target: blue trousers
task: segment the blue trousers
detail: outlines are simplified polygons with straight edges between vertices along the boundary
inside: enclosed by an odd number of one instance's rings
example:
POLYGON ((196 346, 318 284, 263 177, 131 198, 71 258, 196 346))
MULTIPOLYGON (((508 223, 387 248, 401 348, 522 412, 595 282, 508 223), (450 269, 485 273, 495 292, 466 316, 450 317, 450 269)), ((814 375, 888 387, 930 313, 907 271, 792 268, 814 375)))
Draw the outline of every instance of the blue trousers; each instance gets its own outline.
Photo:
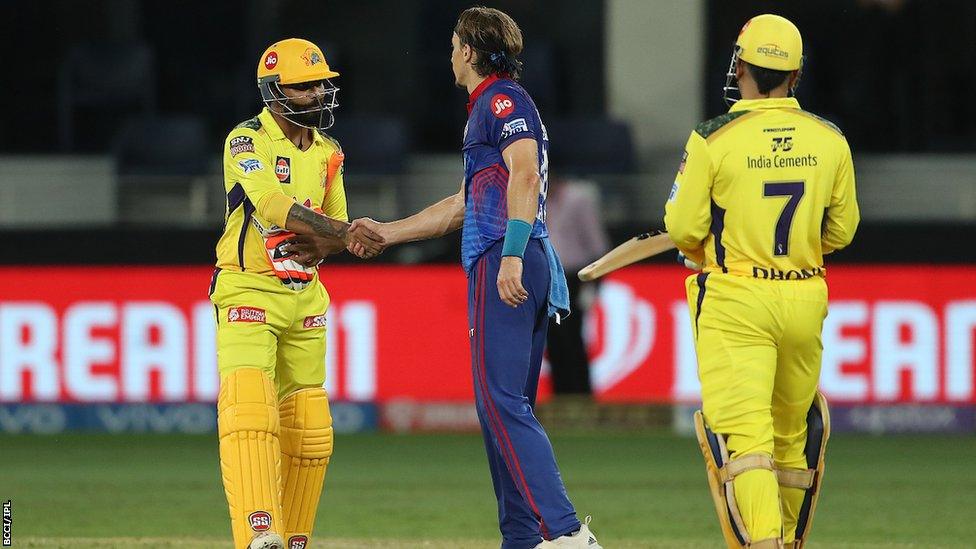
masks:
POLYGON ((480 257, 469 274, 468 306, 471 340, 472 366, 476 403, 498 506, 499 522, 503 540, 502 549, 523 549, 535 547, 544 538, 551 539, 579 530, 580 523, 565 490, 549 439, 533 412, 548 326, 547 307, 550 277, 546 255, 540 242, 534 239, 529 242, 523 260, 523 283, 530 297, 515 309, 501 301, 496 285, 501 259, 502 241, 497 242, 480 257))

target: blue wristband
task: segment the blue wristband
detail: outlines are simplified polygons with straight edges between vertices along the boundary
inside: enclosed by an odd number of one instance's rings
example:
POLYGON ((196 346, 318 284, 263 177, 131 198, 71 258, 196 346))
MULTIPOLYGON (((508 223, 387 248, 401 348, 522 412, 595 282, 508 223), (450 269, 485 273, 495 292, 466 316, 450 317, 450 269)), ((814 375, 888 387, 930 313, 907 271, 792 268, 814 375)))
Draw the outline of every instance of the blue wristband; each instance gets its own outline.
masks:
POLYGON ((519 219, 510 219, 507 223, 506 233, 503 245, 502 256, 514 256, 522 258, 533 228, 531 224, 519 219))

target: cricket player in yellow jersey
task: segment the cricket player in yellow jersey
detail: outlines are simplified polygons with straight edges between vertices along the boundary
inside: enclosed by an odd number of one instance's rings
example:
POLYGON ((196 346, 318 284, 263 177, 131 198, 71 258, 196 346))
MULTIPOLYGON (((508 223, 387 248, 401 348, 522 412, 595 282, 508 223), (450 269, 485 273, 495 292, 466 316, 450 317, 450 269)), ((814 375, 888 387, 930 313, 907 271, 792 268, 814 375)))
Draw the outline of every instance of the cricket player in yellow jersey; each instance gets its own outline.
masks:
POLYGON ((817 390, 822 355, 821 328, 828 308, 823 255, 850 244, 859 220, 851 153, 843 134, 831 123, 802 110, 792 94, 799 78, 803 56, 800 32, 790 21, 776 15, 760 15, 748 21, 737 38, 725 93, 738 89, 742 96, 726 114, 700 124, 690 135, 666 208, 665 223, 673 242, 687 257, 702 266, 702 272, 686 279, 702 389, 703 411, 696 413, 696 428, 722 530, 729 547, 800 548, 808 537, 822 478, 829 420, 826 402, 817 390))
POLYGON ((317 266, 325 256, 358 243, 366 256, 377 254, 382 239, 366 230, 349 231, 343 179, 343 153, 338 143, 323 132, 332 124, 338 88, 329 81, 339 74, 331 70, 320 48, 305 40, 287 38, 270 46, 259 59, 256 79, 266 108, 257 116, 236 126, 227 137, 222 155, 227 203, 225 229, 217 245, 217 262, 209 293, 217 314, 217 347, 221 386, 218 399, 219 451, 223 482, 230 511, 235 549, 305 549, 308 545, 333 444, 332 423, 324 385, 325 315, 331 298, 317 276, 317 266))

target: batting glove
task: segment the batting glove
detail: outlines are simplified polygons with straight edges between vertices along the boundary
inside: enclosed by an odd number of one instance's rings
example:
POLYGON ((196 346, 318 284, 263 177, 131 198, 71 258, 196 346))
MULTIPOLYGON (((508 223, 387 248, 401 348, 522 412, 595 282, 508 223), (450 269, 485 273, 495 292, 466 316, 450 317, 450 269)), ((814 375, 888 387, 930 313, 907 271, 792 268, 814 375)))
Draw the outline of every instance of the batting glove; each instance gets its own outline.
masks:
POLYGON ((284 232, 265 238, 265 243, 269 258, 275 274, 283 284, 290 289, 297 291, 301 290, 308 286, 315 277, 316 267, 306 267, 290 258, 295 254, 286 252, 282 249, 289 238, 296 235, 291 232, 284 232))

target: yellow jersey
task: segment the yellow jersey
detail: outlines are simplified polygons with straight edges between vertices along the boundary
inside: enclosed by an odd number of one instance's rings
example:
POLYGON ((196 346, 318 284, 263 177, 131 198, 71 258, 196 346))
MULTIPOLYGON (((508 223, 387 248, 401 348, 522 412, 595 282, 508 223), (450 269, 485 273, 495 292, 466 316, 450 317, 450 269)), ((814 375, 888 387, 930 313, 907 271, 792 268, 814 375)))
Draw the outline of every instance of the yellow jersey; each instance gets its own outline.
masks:
POLYGON ((802 110, 795 98, 739 100, 728 113, 698 125, 689 138, 665 210, 665 226, 679 250, 702 266, 705 273, 719 272, 762 279, 782 280, 825 276, 823 255, 850 244, 859 221, 852 157, 846 138, 834 124, 802 110))
POLYGON ((348 221, 347 206, 343 183, 343 153, 337 141, 321 132, 313 130, 313 143, 306 151, 300 150, 286 137, 266 107, 258 116, 240 124, 231 131, 225 141, 223 153, 223 169, 226 198, 225 227, 216 247, 216 267, 226 270, 248 272, 275 276, 264 242, 265 236, 283 232, 288 212, 295 202, 317 210, 332 218, 348 221))

